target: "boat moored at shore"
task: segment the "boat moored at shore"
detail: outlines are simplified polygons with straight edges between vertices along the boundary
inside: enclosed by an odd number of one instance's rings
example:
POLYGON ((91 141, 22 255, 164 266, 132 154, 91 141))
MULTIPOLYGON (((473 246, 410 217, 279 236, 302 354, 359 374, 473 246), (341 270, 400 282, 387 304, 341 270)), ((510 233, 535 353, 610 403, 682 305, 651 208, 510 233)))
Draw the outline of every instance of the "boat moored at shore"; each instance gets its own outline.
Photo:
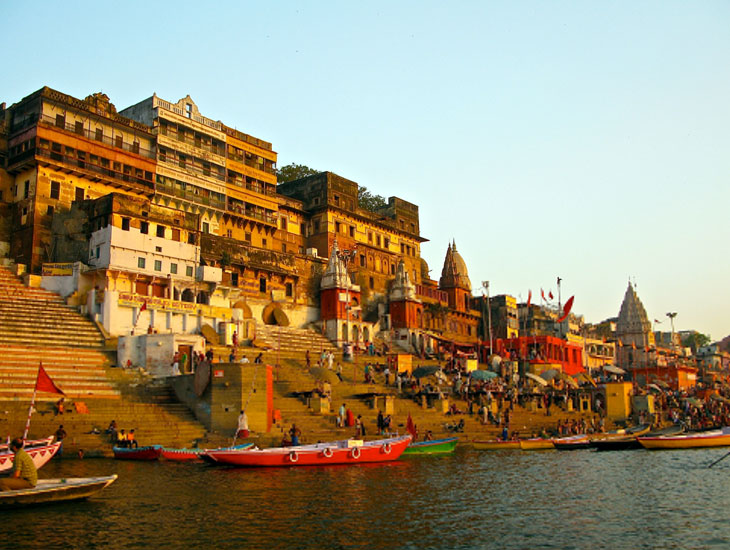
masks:
POLYGON ((279 447, 266 449, 226 450, 225 449, 208 451, 203 455, 216 463, 245 467, 283 467, 342 464, 373 463, 394 461, 398 459, 411 441, 410 435, 371 441, 353 440, 346 440, 290 447, 279 447))

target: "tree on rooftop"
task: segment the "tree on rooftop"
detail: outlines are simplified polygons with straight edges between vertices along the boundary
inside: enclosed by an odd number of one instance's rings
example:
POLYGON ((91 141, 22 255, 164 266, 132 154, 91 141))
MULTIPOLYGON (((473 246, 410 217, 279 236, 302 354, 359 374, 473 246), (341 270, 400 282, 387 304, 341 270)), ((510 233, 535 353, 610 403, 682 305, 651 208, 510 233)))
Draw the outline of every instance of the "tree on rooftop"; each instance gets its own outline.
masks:
POLYGON ((384 197, 380 195, 374 195, 369 192, 366 187, 358 187, 358 203, 359 207, 372 212, 377 212, 387 207, 387 203, 384 197))
POLYGON ((281 167, 277 172, 277 183, 283 183, 295 180, 319 173, 319 170, 314 169, 304 165, 299 165, 294 163, 281 167))
POLYGON ((699 348, 708 345, 711 341, 711 336, 698 332, 693 332, 688 335, 682 340, 682 345, 685 347, 690 347, 695 354, 699 348))

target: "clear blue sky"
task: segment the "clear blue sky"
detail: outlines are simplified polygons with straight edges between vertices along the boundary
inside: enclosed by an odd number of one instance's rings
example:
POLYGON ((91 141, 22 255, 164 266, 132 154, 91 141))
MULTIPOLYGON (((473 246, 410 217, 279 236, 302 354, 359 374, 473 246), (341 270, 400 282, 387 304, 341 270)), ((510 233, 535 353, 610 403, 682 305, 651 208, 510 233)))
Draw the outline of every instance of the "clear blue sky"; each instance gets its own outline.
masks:
POLYGON ((189 93, 203 114, 273 143, 281 166, 294 162, 338 173, 383 196, 397 196, 420 205, 423 255, 438 280, 448 243, 454 239, 468 266, 474 287, 489 279, 493 294, 508 293, 526 300, 528 291, 555 290, 556 276, 563 277, 563 297, 576 295, 574 309, 592 323, 617 315, 630 276, 652 320, 658 318, 669 331, 666 312, 676 311, 675 329, 695 329, 719 339, 730 333, 730 262, 727 211, 730 199, 730 1, 510 2, 193 2, 5 2, 2 6, 5 55, 0 100, 12 103, 46 85, 80 98, 103 90, 120 110, 154 93, 173 102, 189 93))

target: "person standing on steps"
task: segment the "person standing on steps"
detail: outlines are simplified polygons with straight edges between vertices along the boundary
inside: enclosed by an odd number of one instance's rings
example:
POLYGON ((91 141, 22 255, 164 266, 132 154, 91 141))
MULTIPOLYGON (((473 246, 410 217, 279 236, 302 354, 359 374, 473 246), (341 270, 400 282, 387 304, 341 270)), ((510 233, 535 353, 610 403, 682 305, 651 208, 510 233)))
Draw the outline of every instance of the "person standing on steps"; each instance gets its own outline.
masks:
POLYGON ((236 438, 249 438, 249 433, 248 419, 246 414, 244 410, 241 410, 238 419, 238 423, 237 427, 236 438))

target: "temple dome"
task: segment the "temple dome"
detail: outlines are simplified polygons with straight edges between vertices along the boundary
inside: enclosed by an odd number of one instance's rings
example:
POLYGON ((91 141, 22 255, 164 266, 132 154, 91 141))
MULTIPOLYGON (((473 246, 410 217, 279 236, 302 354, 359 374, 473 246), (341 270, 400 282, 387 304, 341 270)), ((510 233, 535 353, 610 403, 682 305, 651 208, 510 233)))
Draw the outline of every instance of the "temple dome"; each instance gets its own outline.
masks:
POLYGON ((651 324, 648 318, 646 311, 633 286, 629 282, 620 310, 617 322, 616 329, 618 335, 639 334, 645 334, 651 332, 651 324))
POLYGON ((457 250, 455 242, 448 247, 439 284, 440 288, 460 288, 466 290, 471 291, 471 284, 465 262, 457 250))

